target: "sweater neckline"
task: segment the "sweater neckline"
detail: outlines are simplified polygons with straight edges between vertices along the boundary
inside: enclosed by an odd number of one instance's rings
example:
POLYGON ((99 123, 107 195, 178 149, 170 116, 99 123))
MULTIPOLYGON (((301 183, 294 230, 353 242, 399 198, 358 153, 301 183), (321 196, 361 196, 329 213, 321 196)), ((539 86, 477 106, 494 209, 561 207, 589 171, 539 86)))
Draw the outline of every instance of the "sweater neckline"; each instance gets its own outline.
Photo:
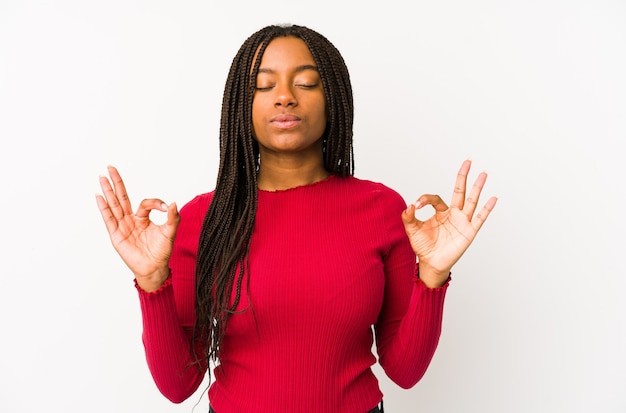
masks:
POLYGON ((284 189, 272 190, 258 189, 258 193, 274 194, 291 192, 303 189, 308 189, 314 187, 323 185, 332 181, 335 179, 336 175, 330 174, 328 177, 312 183, 300 185, 293 187, 284 189))

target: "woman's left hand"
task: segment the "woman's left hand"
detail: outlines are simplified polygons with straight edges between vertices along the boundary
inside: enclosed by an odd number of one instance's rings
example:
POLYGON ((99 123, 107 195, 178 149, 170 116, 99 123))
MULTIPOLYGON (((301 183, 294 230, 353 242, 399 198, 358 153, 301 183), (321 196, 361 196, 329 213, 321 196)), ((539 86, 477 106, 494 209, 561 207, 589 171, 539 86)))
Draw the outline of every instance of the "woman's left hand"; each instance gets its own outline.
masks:
POLYGON ((497 198, 492 196, 479 212, 474 216, 479 198, 487 177, 485 171, 479 174, 467 198, 466 193, 467 176, 471 166, 471 160, 465 160, 458 173, 450 207, 447 206, 440 196, 426 194, 419 197, 415 204, 409 205, 402 215, 406 232, 419 262, 419 277, 427 286, 432 288, 442 286, 446 281, 452 267, 460 258, 474 239, 479 230, 495 206, 497 198), (435 214, 427 220, 421 221, 415 217, 415 211, 429 204, 435 209, 435 214))

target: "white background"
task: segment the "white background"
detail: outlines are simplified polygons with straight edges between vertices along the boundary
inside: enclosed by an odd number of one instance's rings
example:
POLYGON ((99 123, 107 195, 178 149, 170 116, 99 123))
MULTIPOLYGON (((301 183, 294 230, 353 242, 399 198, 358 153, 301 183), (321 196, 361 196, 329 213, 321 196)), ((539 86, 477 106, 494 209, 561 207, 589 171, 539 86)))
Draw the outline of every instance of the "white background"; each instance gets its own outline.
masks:
POLYGON ((198 413, 209 405, 201 390, 182 405, 171 404, 156 391, 144 360, 138 302, 131 275, 111 247, 93 197, 108 163, 119 167, 136 207, 141 198, 157 196, 180 205, 213 187, 218 165, 217 138, 222 91, 230 61, 245 38, 266 24, 291 22, 308 26, 326 35, 342 52, 351 71, 356 105, 355 135, 356 175, 394 187, 409 203, 422 193, 438 193, 449 199, 457 169, 467 156, 473 159, 472 179, 483 168, 491 174, 484 193, 499 196, 499 203, 476 240, 455 269, 447 300, 440 346, 425 378, 411 390, 400 390, 379 372, 387 412, 626 412, 626 311, 624 190, 626 119, 626 2, 598 0, 379 2, 163 1, 69 1, 0 0, 0 230, 2 235, 0 305, 0 412, 190 412, 199 399, 198 413))

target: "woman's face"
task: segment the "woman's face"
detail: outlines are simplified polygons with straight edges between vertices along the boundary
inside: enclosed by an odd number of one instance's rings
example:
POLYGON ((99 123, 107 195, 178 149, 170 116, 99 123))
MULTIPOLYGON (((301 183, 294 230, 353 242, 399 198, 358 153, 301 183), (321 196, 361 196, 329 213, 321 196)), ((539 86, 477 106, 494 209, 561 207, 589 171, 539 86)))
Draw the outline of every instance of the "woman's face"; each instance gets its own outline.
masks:
POLYGON ((277 37, 269 43, 262 57, 256 82, 252 108, 253 132, 258 143, 261 156, 295 155, 305 157, 322 157, 321 137, 327 125, 325 99, 320 76, 314 58, 303 40, 293 37, 277 37))

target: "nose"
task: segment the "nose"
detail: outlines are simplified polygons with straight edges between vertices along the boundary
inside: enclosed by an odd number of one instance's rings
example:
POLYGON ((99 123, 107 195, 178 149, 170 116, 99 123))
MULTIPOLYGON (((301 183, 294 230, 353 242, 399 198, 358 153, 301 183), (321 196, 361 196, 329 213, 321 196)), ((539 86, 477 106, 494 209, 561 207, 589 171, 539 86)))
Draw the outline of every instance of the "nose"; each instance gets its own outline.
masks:
POLYGON ((297 100, 293 91, 292 87, 288 84, 285 84, 276 86, 275 105, 276 107, 285 106, 283 107, 293 106, 297 105, 297 100))

